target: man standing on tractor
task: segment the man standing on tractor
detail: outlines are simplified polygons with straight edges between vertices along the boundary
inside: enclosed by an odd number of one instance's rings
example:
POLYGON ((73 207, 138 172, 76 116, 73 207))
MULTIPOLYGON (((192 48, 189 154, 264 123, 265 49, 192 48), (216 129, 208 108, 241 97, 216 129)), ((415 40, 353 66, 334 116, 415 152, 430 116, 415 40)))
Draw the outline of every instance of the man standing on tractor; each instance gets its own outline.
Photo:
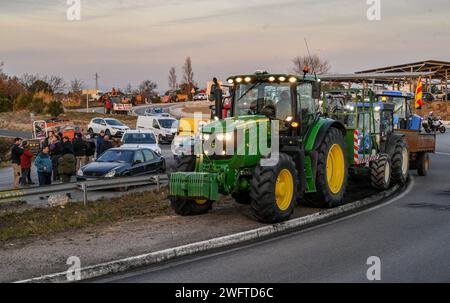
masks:
POLYGON ((215 101, 215 113, 213 113, 213 116, 219 118, 217 119, 222 119, 222 112, 223 111, 219 110, 222 106, 223 96, 222 89, 216 77, 214 77, 213 80, 213 84, 211 87, 210 101, 215 101))

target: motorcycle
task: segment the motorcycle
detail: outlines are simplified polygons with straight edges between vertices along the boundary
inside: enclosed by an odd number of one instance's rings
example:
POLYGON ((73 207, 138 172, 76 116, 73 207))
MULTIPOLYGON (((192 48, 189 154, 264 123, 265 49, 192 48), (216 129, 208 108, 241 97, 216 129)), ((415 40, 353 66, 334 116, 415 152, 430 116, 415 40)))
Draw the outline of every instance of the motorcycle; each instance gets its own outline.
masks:
POLYGON ((446 132, 446 128, 442 121, 441 117, 436 118, 432 117, 428 117, 425 121, 425 118, 422 126, 427 133, 436 132, 438 131, 443 134, 446 132))

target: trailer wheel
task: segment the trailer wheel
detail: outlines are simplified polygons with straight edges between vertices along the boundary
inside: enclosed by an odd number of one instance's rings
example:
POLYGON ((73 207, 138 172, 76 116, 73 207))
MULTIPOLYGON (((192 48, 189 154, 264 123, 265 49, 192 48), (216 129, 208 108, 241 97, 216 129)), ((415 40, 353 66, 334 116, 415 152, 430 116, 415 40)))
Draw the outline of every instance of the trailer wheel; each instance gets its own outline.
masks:
POLYGON ((392 159, 392 179, 393 183, 401 185, 405 185, 409 177, 409 153, 408 148, 405 142, 401 140, 402 141, 398 141, 395 147, 394 152, 392 159))
POLYGON ((420 153, 419 155, 418 153, 417 166, 419 176, 427 176, 430 164, 429 154, 427 153, 420 153))
POLYGON ((325 208, 335 207, 342 204, 348 178, 348 166, 345 142, 342 134, 337 128, 331 128, 318 149, 319 154, 317 168, 316 187, 317 193, 306 195, 304 204, 312 207, 325 208))
POLYGON ((297 198, 297 194, 298 174, 292 158, 285 154, 281 153, 277 165, 273 166, 257 166, 255 170, 251 184, 250 199, 251 197, 251 208, 256 218, 262 222, 267 223, 276 223, 289 220, 290 216, 292 215, 297 198))
POLYGON ((385 154, 381 154, 379 159, 371 162, 371 185, 376 189, 381 190, 385 190, 389 188, 391 181, 391 177, 392 169, 391 162, 389 156, 385 154))

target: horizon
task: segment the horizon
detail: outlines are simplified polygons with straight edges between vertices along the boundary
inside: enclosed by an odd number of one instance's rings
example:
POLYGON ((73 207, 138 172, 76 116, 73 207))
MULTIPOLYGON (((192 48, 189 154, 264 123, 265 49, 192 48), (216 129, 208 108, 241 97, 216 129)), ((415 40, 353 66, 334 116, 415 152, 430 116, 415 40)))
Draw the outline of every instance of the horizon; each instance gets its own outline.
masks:
POLYGON ((365 0, 333 0, 326 3, 309 0, 285 0, 277 2, 265 0, 240 1, 194 0, 165 0, 95 1, 81 0, 81 21, 68 21, 65 14, 69 6, 65 0, 48 0, 36 1, 25 0, 0 4, 0 36, 2 43, 0 50, 0 61, 4 62, 4 70, 7 74, 19 76, 25 73, 62 76, 68 83, 75 78, 83 80, 86 88, 95 88, 94 73, 99 72, 99 88, 105 91, 115 87, 123 90, 129 83, 135 88, 144 80, 152 80, 158 84, 158 91, 162 92, 168 88, 168 71, 173 66, 177 69, 178 81, 182 79, 182 66, 187 55, 192 58, 195 80, 202 89, 213 76, 224 79, 229 75, 251 73, 257 70, 286 73, 293 69, 292 58, 307 54, 304 38, 308 39, 311 53, 329 61, 331 65, 331 73, 347 73, 374 68, 432 59, 450 62, 450 55, 444 50, 450 48, 450 22, 447 17, 450 12, 450 4, 444 0, 433 0, 423 3, 417 0, 388 2, 381 0, 381 21, 368 21, 366 14, 368 6, 365 0))

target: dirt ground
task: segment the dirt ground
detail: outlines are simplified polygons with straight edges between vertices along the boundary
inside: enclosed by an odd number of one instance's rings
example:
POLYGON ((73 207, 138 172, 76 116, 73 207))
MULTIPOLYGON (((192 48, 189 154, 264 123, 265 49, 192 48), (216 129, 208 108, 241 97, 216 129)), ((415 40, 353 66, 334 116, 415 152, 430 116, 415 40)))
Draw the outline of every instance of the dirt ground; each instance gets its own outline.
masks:
MULTIPOLYGON (((159 205, 167 204, 167 210, 156 216, 140 218, 133 218, 116 222, 106 222, 80 229, 43 236, 35 236, 4 242, 0 249, 0 282, 9 282, 67 270, 66 260, 71 256, 80 257, 83 266, 92 265, 178 246, 257 228, 264 225, 255 220, 248 206, 236 204, 231 198, 225 198, 215 204, 212 211, 205 215, 193 217, 179 217, 170 209, 168 200, 159 201, 159 205)), ((356 200, 356 196, 363 198, 374 193, 365 182, 352 183, 352 194, 345 197, 347 202, 356 200)), ((294 217, 303 217, 321 210, 300 206, 295 209, 294 217)))

